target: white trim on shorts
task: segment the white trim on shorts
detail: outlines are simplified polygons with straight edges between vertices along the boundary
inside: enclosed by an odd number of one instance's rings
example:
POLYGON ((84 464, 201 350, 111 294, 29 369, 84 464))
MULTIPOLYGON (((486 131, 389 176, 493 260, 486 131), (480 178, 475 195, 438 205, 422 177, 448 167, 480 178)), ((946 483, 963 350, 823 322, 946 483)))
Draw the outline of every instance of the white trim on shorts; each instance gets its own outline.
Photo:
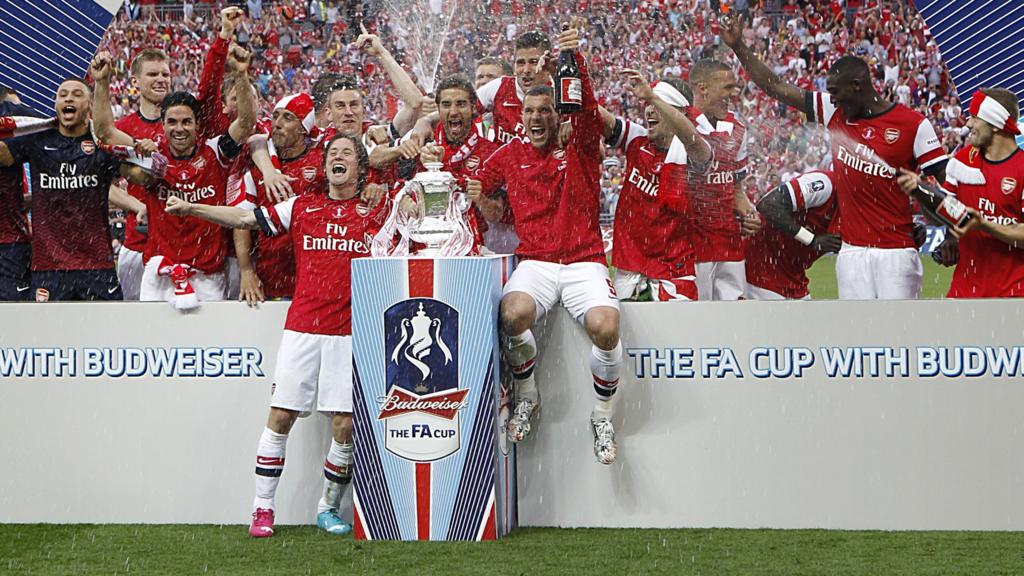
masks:
POLYGON ((695 284, 695 276, 689 276, 666 280, 652 279, 640 273, 617 269, 615 274, 614 285, 619 299, 624 301, 636 298, 649 287, 651 291, 652 301, 658 302, 671 301, 690 301, 689 297, 679 292, 680 285, 686 283, 695 284))

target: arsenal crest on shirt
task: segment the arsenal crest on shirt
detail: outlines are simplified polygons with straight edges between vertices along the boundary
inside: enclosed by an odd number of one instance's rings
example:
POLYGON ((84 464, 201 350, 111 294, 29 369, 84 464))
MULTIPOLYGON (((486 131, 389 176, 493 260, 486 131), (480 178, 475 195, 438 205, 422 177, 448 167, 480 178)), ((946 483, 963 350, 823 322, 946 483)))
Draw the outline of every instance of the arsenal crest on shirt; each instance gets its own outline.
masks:
POLYGON ((403 458, 418 462, 428 462, 443 458, 457 451, 460 444, 460 411, 465 405, 469 389, 459 389, 459 312, 447 304, 431 298, 413 298, 397 303, 384 312, 387 395, 379 400, 381 405, 377 420, 386 420, 384 445, 387 450, 403 458))
POLYGON ((901 133, 899 129, 893 128, 888 128, 884 131, 884 135, 885 141, 889 144, 894 144, 900 137, 901 133))
POLYGON ((1001 190, 1005 196, 1006 195, 1011 193, 1017 188, 1017 182, 1015 178, 1009 177, 1004 177, 1001 181, 1001 190))
POLYGON ((95 151, 96 147, 95 143, 91 140, 83 140, 80 145, 81 149, 84 153, 88 155, 92 155, 95 151))
POLYGON ((316 177, 317 173, 317 168, 312 166, 308 166, 303 168, 302 175, 305 181, 309 182, 313 182, 316 177))

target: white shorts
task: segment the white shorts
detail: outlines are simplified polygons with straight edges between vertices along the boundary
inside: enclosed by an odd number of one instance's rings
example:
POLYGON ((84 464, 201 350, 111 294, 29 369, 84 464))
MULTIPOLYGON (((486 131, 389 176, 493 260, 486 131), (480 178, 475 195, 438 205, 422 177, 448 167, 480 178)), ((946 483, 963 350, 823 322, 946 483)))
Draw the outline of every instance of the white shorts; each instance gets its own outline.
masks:
POLYGON ((919 298, 923 275, 923 267, 917 250, 913 248, 902 248, 890 249, 861 247, 844 243, 836 259, 836 270, 838 285, 838 295, 841 300, 861 300, 882 299, 886 300, 915 299, 919 298))
POLYGON ((352 413, 352 341, 350 336, 311 334, 284 330, 277 357, 271 406, 297 412, 305 416, 315 411, 352 413))
POLYGON ((648 293, 651 301, 689 301, 693 300, 697 292, 694 276, 663 280, 652 279, 640 273, 617 269, 614 281, 615 290, 620 300, 636 300, 648 293))
POLYGON ((237 258, 233 257, 226 257, 225 264, 224 273, 226 277, 226 282, 225 299, 230 301, 239 299, 240 291, 240 270, 237 258))
MULTIPOLYGON (((174 296, 174 285, 170 278, 158 275, 158 269, 163 259, 158 256, 153 256, 146 264, 143 274, 139 300, 146 301, 170 301, 174 296)), ((199 301, 220 301, 224 300, 226 280, 223 272, 208 274, 197 272, 189 281, 199 301)))
POLYGON ((698 293, 698 299, 702 301, 711 300, 739 300, 743 298, 746 285, 745 266, 745 261, 730 261, 728 262, 697 262, 696 267, 696 278, 698 293))
POLYGON ((513 292, 523 292, 532 297, 536 305, 538 319, 549 311, 556 303, 561 302, 575 320, 580 321, 591 308, 606 306, 618 309, 619 303, 605 265, 593 262, 579 262, 571 264, 561 264, 530 260, 522 260, 517 266, 504 288, 503 295, 513 292))
MULTIPOLYGON (((745 299, 751 300, 772 301, 787 300, 790 299, 776 292, 747 283, 744 295, 745 299)), ((810 295, 809 294, 798 300, 811 300, 810 295)))
POLYGON ((117 272, 123 295, 125 301, 136 301, 140 299, 141 286, 144 271, 143 256, 141 252, 135 251, 122 246, 119 251, 118 255, 117 272))

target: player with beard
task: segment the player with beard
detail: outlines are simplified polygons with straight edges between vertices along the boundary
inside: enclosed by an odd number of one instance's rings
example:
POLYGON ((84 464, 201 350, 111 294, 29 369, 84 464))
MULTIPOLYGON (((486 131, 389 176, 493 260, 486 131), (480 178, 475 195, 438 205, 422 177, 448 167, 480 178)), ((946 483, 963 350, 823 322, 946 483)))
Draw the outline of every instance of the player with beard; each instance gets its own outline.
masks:
MULTIPOLYGON (((164 131, 160 120, 162 100, 170 93, 171 76, 168 56, 161 49, 147 48, 140 52, 133 61, 130 69, 132 83, 139 92, 139 110, 118 120, 114 125, 121 131, 138 140, 149 139, 159 143, 164 139, 164 131)), ((198 93, 203 121, 199 122, 205 131, 199 138, 211 137, 224 132, 229 124, 227 104, 222 109, 220 85, 229 44, 243 16, 242 9, 230 6, 221 12, 221 29, 217 39, 211 47, 205 62, 198 93)), ((117 270, 125 300, 139 300, 144 265, 143 259, 147 238, 146 226, 139 230, 135 213, 145 215, 145 189, 135 184, 127 184, 127 192, 136 202, 128 201, 124 243, 118 253, 117 270)), ((116 200, 117 190, 112 190, 116 200)), ((225 94, 234 94, 228 89, 225 94)))
POLYGON ((352 529, 338 517, 338 507, 353 471, 352 412, 351 259, 369 255, 369 239, 378 231, 389 209, 386 201, 364 216, 359 208, 368 170, 368 155, 356 136, 336 135, 326 146, 324 169, 328 185, 327 193, 304 194, 270 207, 259 207, 254 210, 190 203, 173 196, 167 200, 167 213, 179 216, 195 216, 226 227, 260 230, 266 236, 290 235, 295 255, 297 277, 294 299, 290 305, 275 370, 270 413, 256 450, 256 489, 249 535, 260 538, 274 535, 274 498, 284 465, 288 434, 299 417, 315 410, 332 416, 332 442, 324 463, 324 493, 318 505, 317 526, 331 534, 344 535, 352 529))
MULTIPOLYGON (((1023 132, 1016 121, 1020 114, 1017 96, 1012 91, 1000 88, 981 88, 973 94, 969 109, 971 116, 967 124, 970 131, 965 146, 947 163, 944 188, 955 194, 973 216, 963 228, 951 227, 951 231, 959 240, 959 258, 947 296, 951 298, 1024 297, 1024 226, 1020 223, 1024 215, 1024 154, 1014 140, 1023 132)), ((910 193, 920 184, 917 175, 903 170, 898 180, 904 191, 910 193)))
POLYGON ((770 96, 805 113, 809 119, 826 126, 831 138, 834 192, 837 198, 840 223, 839 231, 843 244, 836 261, 836 271, 840 299, 913 299, 919 297, 923 270, 913 236, 913 207, 896 182, 897 169, 918 170, 944 181, 946 156, 931 124, 919 113, 903 105, 885 101, 875 90, 867 63, 854 56, 842 56, 830 68, 826 79, 827 93, 808 91, 783 81, 744 44, 742 21, 731 18, 722 29, 722 38, 733 50, 752 80, 770 96))
POLYGON ((713 158, 706 170, 699 173, 690 171, 690 201, 695 227, 696 276, 699 298, 703 300, 736 300, 742 298, 745 285, 745 235, 755 231, 760 223, 755 210, 743 191, 742 182, 747 172, 746 128, 728 107, 739 92, 739 84, 731 67, 714 60, 704 59, 697 62, 690 72, 689 79, 694 95, 694 105, 687 114, 695 123, 702 112, 708 122, 698 128, 713 149, 713 158), (742 228, 737 222, 737 217, 745 221, 742 228))
MULTIPOLYGON (((192 308, 200 301, 223 301, 226 281, 223 271, 227 238, 219 227, 186 220, 164 213, 163 204, 168 196, 181 196, 192 201, 216 205, 225 203, 226 187, 232 160, 238 156, 255 123, 255 96, 247 75, 249 53, 234 45, 228 57, 228 67, 235 80, 238 97, 238 116, 222 136, 197 143, 200 130, 196 121, 199 115, 199 104, 191 94, 180 92, 165 97, 161 107, 165 138, 160 150, 168 157, 168 171, 161 179, 153 179, 144 174, 134 173, 131 180, 146 186, 150 231, 145 254, 145 266, 140 299, 148 301, 167 300, 179 308, 192 308)), ((96 86, 94 113, 94 128, 98 137, 110 144, 132 143, 132 138, 112 125, 109 98, 109 80, 112 67, 109 53, 101 53, 94 59, 91 70, 96 86)))
POLYGON ((752 238, 746 254, 746 286, 745 298, 756 300, 810 299, 806 271, 822 254, 839 251, 842 240, 830 231, 837 212, 831 172, 812 171, 791 179, 760 199, 756 208, 771 223, 752 238))
MULTIPOLYGON (((434 136, 435 144, 425 146, 420 153, 421 170, 425 164, 438 162, 442 164, 442 170, 452 173, 455 177, 473 177, 484 161, 500 146, 487 139, 479 123, 475 122, 475 113, 477 105, 476 93, 469 81, 462 76, 452 76, 441 81, 436 88, 436 102, 438 107, 439 123, 434 136)), ((484 245, 483 236, 488 229, 488 222, 497 222, 503 217, 505 204, 501 201, 489 198, 482 194, 479 182, 471 181, 466 189, 473 207, 467 214, 468 224, 475 237, 475 248, 484 245)))
MULTIPOLYGON (((92 102, 92 92, 82 79, 69 79, 59 85, 55 101, 56 120, 30 120, 36 133, 21 136, 0 142, 0 168, 30 164, 33 191, 31 251, 32 255, 32 286, 36 301, 83 300, 122 300, 122 294, 114 266, 108 216, 111 183, 123 170, 119 159, 96 143, 90 131, 89 118, 92 102)), ((122 144, 133 145, 133 139, 127 138, 122 144)), ((151 141, 143 141, 142 146, 153 146, 151 141)), ((6 123, 0 123, 0 127, 7 129, 6 123)), ((13 134, 21 131, 15 126, 13 134)))
POLYGON ((548 67, 538 67, 545 53, 550 49, 551 43, 547 36, 537 31, 529 31, 516 38, 514 56, 514 76, 501 76, 478 88, 478 98, 483 112, 493 112, 493 121, 491 139, 501 144, 505 144, 517 136, 526 136, 526 129, 522 122, 522 110, 524 94, 533 86, 544 86, 550 83, 550 72, 548 67))
MULTIPOLYGON (((290 186, 295 196, 322 191, 324 184, 323 161, 323 148, 315 143, 310 136, 316 131, 313 99, 308 94, 299 93, 284 97, 275 105, 272 115, 272 128, 269 142, 273 149, 271 156, 277 172, 289 178, 290 186)), ((234 230, 234 241, 241 271, 241 297, 252 306, 266 299, 292 298, 295 286, 295 264, 291 242, 288 236, 258 237, 255 242, 255 253, 252 253, 254 241, 250 230, 234 230)), ((254 168, 245 174, 245 198, 239 206, 243 208, 268 207, 273 205, 272 196, 266 191, 261 172, 254 168)), ((248 141, 254 149, 268 149, 268 139, 262 135, 255 135, 248 141)))
MULTIPOLYGON (((690 105, 684 93, 689 90, 680 80, 668 78, 651 87, 638 71, 626 69, 635 97, 648 103, 644 110, 648 128, 614 116, 602 109, 607 144, 624 150, 626 159, 625 178, 615 213, 612 264, 616 268, 615 291, 621 300, 696 300, 694 240, 687 195, 687 173, 689 164, 695 165, 699 173, 711 158, 711 149, 684 112, 690 105)), ((710 126, 702 115, 698 115, 706 127, 710 126)))
MULTIPOLYGON (((599 185, 603 124, 584 59, 577 53, 583 100, 583 109, 571 116, 572 132, 564 149, 558 146, 559 117, 555 110, 553 92, 549 86, 532 86, 525 92, 520 123, 526 127, 526 138, 515 138, 497 150, 477 173, 485 194, 492 196, 504 187, 520 241, 515 253, 521 261, 506 285, 500 307, 501 326, 505 337, 506 356, 515 380, 516 404, 505 431, 512 442, 524 440, 531 430, 531 418, 540 402, 533 372, 537 349, 531 327, 559 301, 583 327, 593 344, 590 359, 596 402, 590 418, 595 454, 600 464, 612 464, 618 452, 612 423, 613 403, 622 363, 622 349, 619 337, 619 304, 607 272, 605 255, 599 225, 599 185)), ((579 42, 578 31, 571 29, 558 35, 559 49, 576 51, 579 42)))

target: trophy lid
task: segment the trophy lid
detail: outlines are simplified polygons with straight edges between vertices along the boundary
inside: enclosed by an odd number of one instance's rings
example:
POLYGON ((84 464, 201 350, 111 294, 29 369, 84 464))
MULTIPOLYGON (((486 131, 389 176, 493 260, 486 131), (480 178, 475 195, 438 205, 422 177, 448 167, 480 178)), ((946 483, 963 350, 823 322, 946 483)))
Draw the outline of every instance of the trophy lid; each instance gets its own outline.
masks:
POLYGON ((455 177, 449 172, 445 171, 441 171, 443 164, 439 162, 432 162, 423 164, 427 171, 417 173, 412 180, 426 184, 439 183, 447 184, 454 181, 455 177))

